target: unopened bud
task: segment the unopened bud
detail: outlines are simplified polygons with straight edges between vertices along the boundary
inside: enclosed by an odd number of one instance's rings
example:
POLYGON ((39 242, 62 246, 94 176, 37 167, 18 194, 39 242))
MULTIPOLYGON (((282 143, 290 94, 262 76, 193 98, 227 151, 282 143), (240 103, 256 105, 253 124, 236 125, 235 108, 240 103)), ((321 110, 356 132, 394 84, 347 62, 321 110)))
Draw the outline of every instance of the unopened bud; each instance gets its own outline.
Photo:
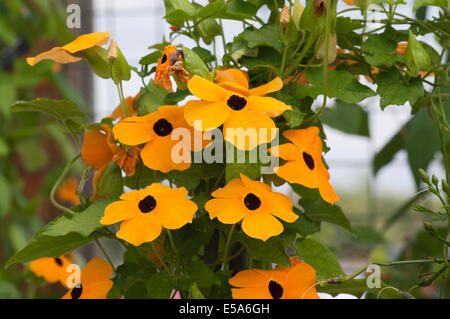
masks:
POLYGON ((414 76, 418 76, 420 71, 425 71, 429 69, 431 62, 430 57, 419 41, 416 39, 411 31, 409 31, 409 35, 408 44, 405 56, 405 62, 408 69, 412 74, 414 76))
POLYGON ((428 174, 422 169, 420 167, 418 171, 420 179, 425 183, 428 184, 430 183, 428 174))
POLYGON ((283 28, 285 31, 289 23, 290 19, 290 13, 289 9, 287 5, 284 5, 281 15, 280 21, 283 26, 283 28))
POLYGON ((114 39, 111 39, 111 43, 109 48, 108 51, 108 58, 112 63, 117 57, 117 51, 118 49, 117 44, 114 39))
POLYGON ((447 194, 448 197, 450 197, 450 188, 448 184, 445 180, 442 180, 442 187, 443 191, 447 194))
POLYGON ((432 236, 435 236, 436 234, 436 230, 432 225, 432 224, 428 222, 424 222, 424 227, 427 232, 432 236))
POLYGON ((437 187, 438 187, 439 181, 437 177, 433 174, 431 180, 433 184, 437 187))
POLYGON ((299 25, 302 14, 303 14, 304 8, 300 1, 301 0, 295 0, 294 2, 292 16, 293 21, 297 29, 299 29, 299 25))

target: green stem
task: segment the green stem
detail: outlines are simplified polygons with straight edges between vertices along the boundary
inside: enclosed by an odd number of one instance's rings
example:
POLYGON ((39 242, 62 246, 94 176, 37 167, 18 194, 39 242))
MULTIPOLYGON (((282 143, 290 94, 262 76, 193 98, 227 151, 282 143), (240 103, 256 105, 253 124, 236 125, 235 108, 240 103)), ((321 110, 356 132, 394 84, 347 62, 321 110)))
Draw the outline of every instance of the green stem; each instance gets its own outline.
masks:
POLYGON ((78 154, 78 155, 68 162, 61 175, 58 179, 57 181, 52 188, 50 194, 50 200, 55 207, 72 215, 76 214, 70 209, 58 203, 55 196, 57 191, 61 185, 62 183, 66 178, 71 169, 75 163, 81 156, 81 154, 78 154))
POLYGON ((171 247, 175 254, 178 260, 179 260, 179 254, 174 242, 172 234, 170 230, 168 228, 167 231, 171 247))
MULTIPOLYGON (((166 271, 170 276, 171 272, 163 260, 162 256, 159 254, 155 246, 154 242, 151 243, 154 254, 157 256, 161 263, 161 264, 166 271)), ((151 260, 147 255, 146 257, 151 260)), ((139 249, 138 250, 141 252, 139 249)))
POLYGON ((104 255, 111 266, 113 270, 114 273, 116 273, 116 271, 111 259, 110 258, 106 251, 101 244, 97 237, 93 234, 92 235, 96 243, 104 255))
POLYGON ((227 266, 227 262, 229 247, 231 243, 232 235, 236 226, 236 224, 233 224, 228 235, 227 241, 225 246, 223 262, 224 264, 224 270, 226 270, 227 266))
POLYGON ((126 117, 130 117, 129 116, 126 104, 124 97, 123 91, 122 82, 120 82, 116 84, 116 85, 118 92, 119 97, 121 106, 124 113, 126 117))

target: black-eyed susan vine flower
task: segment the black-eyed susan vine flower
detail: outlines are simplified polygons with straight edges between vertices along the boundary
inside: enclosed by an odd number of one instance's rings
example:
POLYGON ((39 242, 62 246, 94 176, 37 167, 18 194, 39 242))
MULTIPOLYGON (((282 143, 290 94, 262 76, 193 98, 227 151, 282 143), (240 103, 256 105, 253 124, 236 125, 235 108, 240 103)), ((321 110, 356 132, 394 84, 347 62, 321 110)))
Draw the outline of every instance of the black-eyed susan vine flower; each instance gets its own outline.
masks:
POLYGON ((136 246, 152 241, 159 237, 163 227, 170 230, 178 229, 191 222, 197 210, 197 206, 193 201, 186 199, 188 192, 184 187, 175 189, 170 188, 161 184, 151 184, 147 189, 135 191, 121 195, 120 200, 112 203, 106 207, 103 218, 99 221, 104 225, 109 225, 122 222, 116 236, 136 246))
POLYGON ((280 116, 284 111, 293 109, 290 106, 272 97, 265 97, 266 94, 280 90, 284 83, 278 77, 268 83, 255 88, 249 89, 248 79, 240 70, 227 70, 219 73, 219 80, 217 84, 196 75, 188 81, 188 88, 193 95, 201 99, 188 101, 185 107, 185 117, 188 123, 198 130, 206 131, 214 129, 223 125, 224 138, 238 148, 248 150, 252 149, 261 144, 270 142, 276 137, 276 127, 274 121, 270 118, 280 116), (239 138, 239 134, 234 134, 240 130, 247 130, 253 128, 256 138, 245 137, 244 139, 239 138))
POLYGON ((110 36, 108 32, 100 32, 96 33, 82 34, 73 41, 66 45, 62 47, 55 47, 36 56, 27 58, 27 63, 32 66, 33 66, 43 60, 51 60, 58 63, 63 64, 71 63, 80 61, 82 59, 74 54, 76 54, 83 51, 91 48, 95 46, 102 46, 108 42, 110 36))
POLYGON ((299 217, 292 210, 293 206, 289 197, 280 193, 273 192, 267 184, 257 181, 252 180, 241 173, 241 178, 232 180, 224 187, 218 189, 211 194, 214 198, 205 203, 205 208, 208 212, 211 219, 217 218, 221 222, 227 224, 236 224, 242 220, 242 229, 248 236, 265 241, 269 238, 281 234, 284 229, 282 224, 277 218, 290 223, 294 222, 299 217))
POLYGON ((34 260, 30 262, 30 271, 34 273, 37 277, 42 277, 49 283, 55 283, 60 282, 63 286, 67 286, 67 278, 69 274, 67 271, 67 267, 73 263, 69 256, 62 255, 64 256, 54 257, 45 257, 34 260))
POLYGON ((178 170, 182 171, 188 169, 191 164, 190 154, 182 154, 182 150, 180 150, 180 160, 175 160, 171 154, 175 145, 181 142, 188 143, 185 149, 197 151, 206 146, 210 141, 204 140, 202 146, 198 147, 193 141, 195 137, 194 130, 184 119, 184 108, 172 105, 160 106, 157 111, 147 115, 139 117, 129 117, 124 119, 113 127, 114 136, 123 144, 130 145, 138 145, 146 143, 140 154, 144 164, 149 168, 166 173, 173 170, 178 170), (172 132, 179 128, 184 128, 189 132, 190 138, 187 140, 183 140, 183 136, 173 137, 172 132))
POLYGON ((309 188, 318 188, 321 196, 326 201, 332 204, 340 200, 329 181, 330 175, 322 160, 322 155, 323 147, 321 139, 319 135, 319 130, 316 126, 305 129, 283 131, 283 135, 292 142, 284 144, 274 147, 269 150, 272 155, 278 156, 288 162, 274 169, 275 174, 290 183, 300 184, 309 188))
MULTIPOLYGON (((106 299, 108 293, 113 285, 113 281, 110 280, 113 270, 110 264, 101 258, 95 257, 89 261, 81 273, 79 280, 76 282, 71 282, 74 286, 61 299, 106 299)), ((74 276, 74 280, 77 280, 76 276, 74 276)))
POLYGON ((128 150, 116 144, 115 139, 109 126, 105 124, 101 124, 99 129, 91 129, 86 132, 81 150, 81 156, 85 165, 88 166, 92 166, 96 173, 94 176, 93 181, 94 192, 91 199, 94 200, 98 199, 97 191, 98 189, 98 184, 106 168, 111 161, 116 162, 119 166, 129 176, 133 176, 135 172, 135 168, 138 161, 138 157, 140 152, 140 148, 136 146, 128 149, 128 150))
POLYGON ((267 270, 253 269, 241 271, 229 280, 230 285, 237 288, 232 288, 232 295, 233 299, 320 299, 316 292, 315 285, 316 281, 315 276, 315 270, 309 265, 300 261, 296 256, 291 259, 292 268, 289 268, 278 265, 274 270, 267 270))

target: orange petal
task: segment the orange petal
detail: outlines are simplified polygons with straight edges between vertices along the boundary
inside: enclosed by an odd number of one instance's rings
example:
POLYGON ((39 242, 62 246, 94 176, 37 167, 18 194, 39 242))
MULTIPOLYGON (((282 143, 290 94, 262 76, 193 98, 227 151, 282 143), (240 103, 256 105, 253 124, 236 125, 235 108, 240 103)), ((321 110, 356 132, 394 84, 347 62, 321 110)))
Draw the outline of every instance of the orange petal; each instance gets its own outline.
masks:
POLYGON ((240 198, 244 196, 247 192, 247 190, 241 179, 237 178, 238 179, 234 179, 228 183, 222 188, 216 189, 212 194, 213 197, 228 198, 240 198))
POLYGON ((276 137, 276 126, 272 119, 268 116, 262 113, 248 111, 244 109, 244 110, 232 112, 229 118, 224 124, 223 129, 225 133, 225 139, 239 149, 250 150, 261 144, 270 142, 276 137))
POLYGON ((290 183, 297 183, 309 188, 317 188, 319 185, 318 174, 308 168, 303 159, 303 158, 297 160, 289 162, 279 167, 274 170, 275 174, 290 183))
POLYGON ((253 287, 249 288, 231 289, 233 299, 273 299, 267 287, 253 287))
POLYGON ((191 159, 189 153, 189 162, 183 162, 184 159, 180 159, 180 163, 175 163, 172 159, 172 150, 175 145, 181 141, 172 140, 170 135, 165 137, 159 137, 152 140, 146 144, 140 154, 143 161, 144 165, 151 169, 158 170, 164 173, 174 170, 178 170, 182 171, 188 169, 191 164, 191 159))
POLYGON ((112 160, 113 154, 110 149, 106 140, 106 135, 100 131, 95 129, 92 129, 87 131, 84 137, 83 145, 81 151, 81 156, 86 166, 93 166, 94 170, 98 170, 103 167, 107 164, 112 160))
POLYGON ((79 299, 106 299, 107 297, 108 292, 109 292, 113 285, 113 281, 111 280, 105 280, 103 281, 99 281, 91 283, 87 285, 83 285, 83 289, 82 294, 79 299))
POLYGON ((263 271, 256 269, 252 269, 248 270, 244 270, 237 273, 236 275, 229 279, 229 285, 236 287, 261 287, 265 285, 268 280, 267 276, 265 275, 263 271))
POLYGON ((248 212, 244 218, 242 222, 242 229, 248 236, 265 241, 272 236, 276 236, 282 233, 284 229, 282 223, 274 217, 268 213, 260 211, 256 212, 248 212))
POLYGON ((327 178, 324 176, 322 174, 320 178, 319 176, 319 191, 322 198, 327 202, 333 205, 340 200, 339 199, 339 198, 332 186, 329 182, 327 178))
POLYGON ((275 92, 281 90, 283 86, 283 81, 278 77, 265 84, 255 88, 249 90, 252 95, 263 96, 269 93, 275 92))
POLYGON ((285 279, 284 284, 286 292, 286 297, 293 299, 319 299, 314 286, 316 282, 315 275, 315 270, 309 265, 302 262, 292 267, 288 273, 285 279))
POLYGON ((109 225, 117 223, 124 220, 132 218, 140 214, 138 207, 138 201, 120 200, 110 204, 105 208, 104 215, 100 221, 101 224, 105 225, 109 225))
POLYGON ((104 260, 98 257, 93 257, 95 258, 91 259, 82 272, 81 277, 81 282, 83 285, 87 285, 91 283, 109 280, 108 279, 112 276, 113 270, 110 264, 104 260))
POLYGON ((192 201, 187 199, 181 198, 166 198, 162 199, 160 197, 157 201, 157 205, 154 213, 159 219, 163 227, 167 229, 178 229, 184 226, 188 223, 191 223, 194 215, 198 208, 196 204, 192 201))
POLYGON ((249 96, 247 99, 248 103, 247 107, 249 110, 260 111, 272 117, 278 116, 282 114, 287 110, 292 110, 292 107, 276 99, 271 97, 249 96))
POLYGON ((146 188, 147 189, 142 190, 142 198, 146 197, 147 195, 151 195, 157 198, 163 198, 168 199, 166 198, 175 199, 180 199, 184 198, 188 196, 188 192, 185 187, 175 188, 171 188, 159 183, 153 183, 153 184, 146 188))
POLYGON ((58 63, 65 64, 70 63, 77 62, 81 60, 81 58, 72 55, 62 48, 58 47, 55 47, 34 57, 27 58, 27 63, 31 66, 33 66, 43 60, 51 60, 58 63))
POLYGON ((245 87, 235 82, 225 81, 227 82, 223 82, 219 83, 220 86, 227 90, 243 95, 243 96, 247 96, 251 95, 250 91, 245 87))
POLYGON ((226 102, 222 101, 217 102, 213 103, 204 101, 195 100, 191 100, 185 105, 184 116, 187 122, 197 130, 202 131, 213 129, 218 127, 222 125, 228 118, 230 114, 231 110, 226 104, 226 102))
POLYGON ((218 101, 225 100, 230 96, 230 92, 218 85, 208 80, 198 76, 199 75, 194 75, 188 82, 188 87, 191 93, 201 99, 208 101, 214 102, 218 101))
POLYGON ((275 192, 271 192, 264 195, 262 203, 261 208, 267 211, 271 214, 287 222, 291 223, 296 221, 300 217, 293 212, 293 206, 291 201, 289 197, 283 194, 275 192))
POLYGON ((162 227, 159 219, 156 215, 151 213, 141 214, 138 216, 131 219, 125 221, 121 223, 119 231, 116 234, 117 237, 122 239, 136 246, 138 246, 146 242, 150 242, 157 238, 160 234, 162 230, 162 227))
POLYGON ((135 117, 130 117, 125 119, 114 126, 113 131, 114 136, 122 143, 128 145, 137 145, 145 143, 153 139, 155 135, 153 128, 153 122, 150 121, 154 119, 154 115, 149 114, 153 116, 135 117))
POLYGON ((220 222, 227 224, 233 224, 237 223, 243 219, 247 211, 243 199, 221 198, 215 198, 208 201, 205 205, 205 210, 208 211, 211 220, 217 217, 220 222))
MULTIPOLYGON (((127 111, 129 116, 135 116, 136 114, 136 105, 137 99, 138 98, 129 96, 125 100, 127 111)), ((126 117, 126 115, 125 115, 121 104, 119 104, 114 110, 108 117, 108 118, 117 119, 121 119, 126 117)))
POLYGON ((287 130, 283 132, 283 136, 284 136, 291 141, 298 147, 303 150, 308 150, 312 148, 313 144, 318 136, 319 136, 319 129, 316 127, 310 127, 306 129, 291 130, 287 130))
POLYGON ((252 192, 259 194, 264 194, 271 193, 272 191, 270 186, 262 182, 253 180, 242 174, 240 174, 240 176, 245 187, 252 192))
POLYGON ((70 43, 62 47, 64 49, 71 53, 75 53, 96 46, 96 45, 101 46, 107 43, 109 38, 109 32, 100 32, 96 33, 83 34, 70 43))
POLYGON ((243 87, 243 88, 248 89, 248 84, 249 80, 248 73, 244 71, 237 69, 226 69, 224 70, 217 70, 216 73, 216 83, 227 82, 233 82, 237 83, 243 87))
POLYGON ((302 152, 295 145, 290 143, 280 145, 276 146, 269 149, 269 153, 273 155, 281 158, 288 161, 293 161, 298 159, 302 156, 302 152))

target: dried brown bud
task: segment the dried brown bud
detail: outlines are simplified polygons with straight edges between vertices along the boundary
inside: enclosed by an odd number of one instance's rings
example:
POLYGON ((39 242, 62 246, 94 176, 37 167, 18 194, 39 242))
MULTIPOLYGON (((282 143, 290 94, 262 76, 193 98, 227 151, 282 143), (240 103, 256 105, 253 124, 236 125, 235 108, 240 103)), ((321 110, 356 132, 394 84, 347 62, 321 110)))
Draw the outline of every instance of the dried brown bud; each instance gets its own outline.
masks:
POLYGON ((180 82, 187 83, 190 75, 188 71, 186 71, 183 67, 183 62, 181 61, 177 61, 176 63, 168 68, 169 70, 169 75, 173 75, 177 77, 180 82))
POLYGON ((326 0, 315 0, 314 3, 314 15, 318 17, 321 17, 324 13, 326 16, 327 10, 327 4, 326 0))
POLYGON ((172 53, 170 57, 170 61, 172 64, 173 66, 177 61, 181 61, 179 60, 184 59, 184 54, 183 50, 179 49, 172 53))

